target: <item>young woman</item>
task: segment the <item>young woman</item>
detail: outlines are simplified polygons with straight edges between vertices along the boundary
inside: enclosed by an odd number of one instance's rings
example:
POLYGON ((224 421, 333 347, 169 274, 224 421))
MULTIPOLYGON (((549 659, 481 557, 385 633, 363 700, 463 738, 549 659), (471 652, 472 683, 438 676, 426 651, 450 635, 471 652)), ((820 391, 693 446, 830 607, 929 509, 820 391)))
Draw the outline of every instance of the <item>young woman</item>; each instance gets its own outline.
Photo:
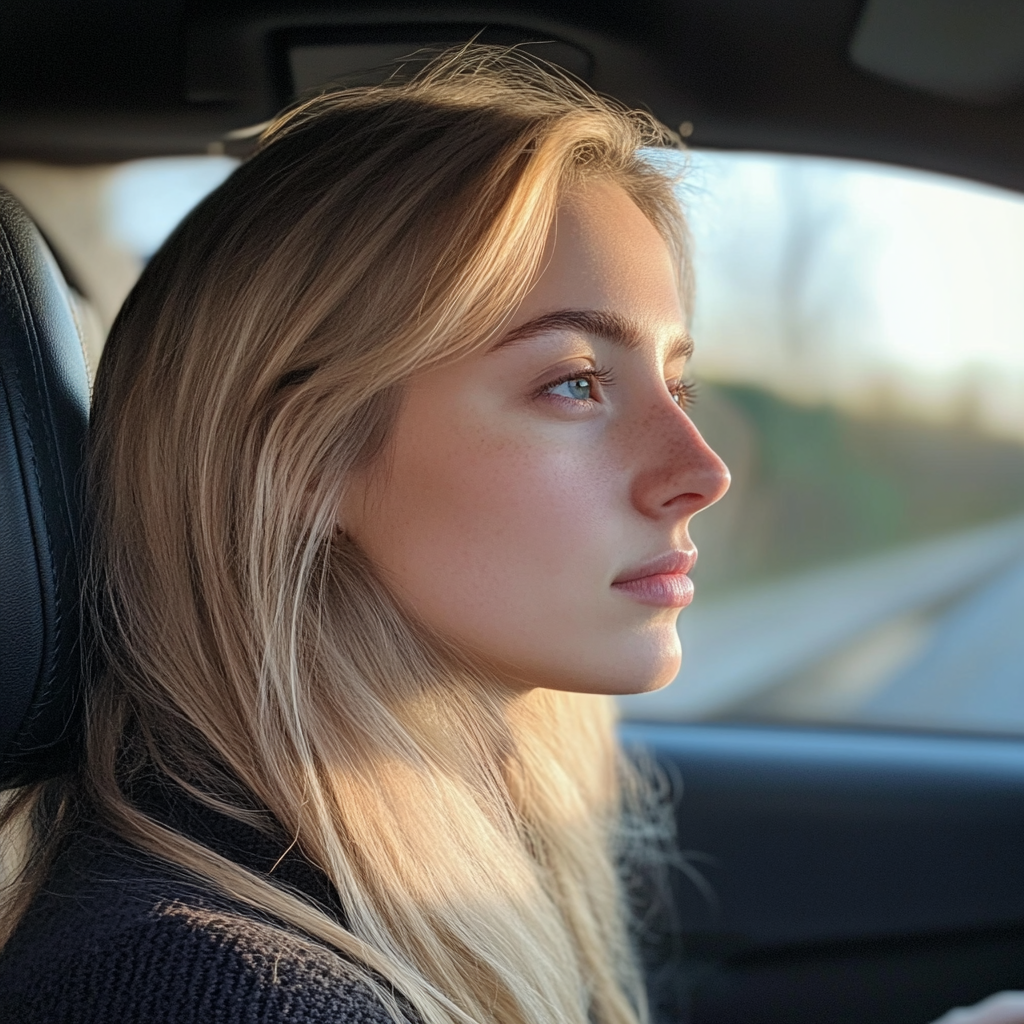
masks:
POLYGON ((151 262, 113 329, 96 383, 90 466, 94 621, 103 667, 89 700, 86 757, 77 773, 22 793, 8 809, 8 828, 30 827, 27 861, 3 917, 6 945, 0 961, 0 1020, 26 1022, 427 1022, 431 1024, 637 1024, 647 1013, 615 863, 620 805, 632 782, 613 741, 610 695, 664 686, 678 670, 677 614, 691 599, 689 519, 724 493, 729 474, 687 417, 687 241, 670 179, 637 152, 668 140, 656 124, 514 57, 477 49, 442 59, 411 81, 323 96, 285 115, 268 130, 258 152, 188 218, 151 262))
POLYGON ((95 618, 103 669, 89 700, 87 755, 79 773, 21 796, 33 808, 34 850, 4 921, 10 936, 0 964, 0 1018, 13 1021, 371 1021, 410 1018, 437 1024, 635 1024, 646 1013, 614 860, 622 778, 609 695, 665 685, 678 669, 677 613, 691 599, 689 518, 724 493, 729 474, 687 418, 686 239, 671 180, 637 152, 667 140, 656 123, 514 57, 479 49, 444 58, 410 81, 322 96, 285 115, 268 130, 257 153, 188 217, 149 265, 113 328, 96 382, 90 463, 95 618))

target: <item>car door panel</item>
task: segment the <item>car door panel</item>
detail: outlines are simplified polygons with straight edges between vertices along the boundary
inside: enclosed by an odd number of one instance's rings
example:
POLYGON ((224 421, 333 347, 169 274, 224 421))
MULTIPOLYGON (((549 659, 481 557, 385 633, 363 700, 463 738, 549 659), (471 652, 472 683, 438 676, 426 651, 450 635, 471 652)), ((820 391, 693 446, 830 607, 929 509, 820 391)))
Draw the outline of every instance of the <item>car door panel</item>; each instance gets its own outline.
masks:
POLYGON ((689 1005, 695 1024, 795 1024, 816 1021, 924 1024, 952 1005, 970 1003, 1000 988, 1024 987, 1024 743, 1009 739, 729 725, 628 723, 621 730, 626 746, 646 749, 675 781, 678 840, 715 895, 710 902, 683 872, 673 872, 669 956, 657 972, 662 986, 676 989, 667 1005, 689 1005))

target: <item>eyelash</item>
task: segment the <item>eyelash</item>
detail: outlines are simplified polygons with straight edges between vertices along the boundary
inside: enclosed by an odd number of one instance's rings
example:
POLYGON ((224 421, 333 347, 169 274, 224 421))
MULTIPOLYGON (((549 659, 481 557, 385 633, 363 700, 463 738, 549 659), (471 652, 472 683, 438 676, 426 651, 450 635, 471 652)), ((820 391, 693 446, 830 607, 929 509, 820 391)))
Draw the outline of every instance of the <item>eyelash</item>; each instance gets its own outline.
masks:
POLYGON ((593 368, 574 371, 564 374, 558 378, 545 384, 540 390, 539 394, 549 393, 562 384, 581 379, 595 381, 605 387, 612 385, 614 381, 614 376, 610 370, 602 368, 593 368))
POLYGON ((674 382, 670 387, 670 392, 678 399, 678 403, 683 410, 690 408, 696 403, 698 394, 698 386, 696 382, 692 380, 685 380, 681 379, 674 382))
MULTIPOLYGON (((568 373, 544 385, 537 394, 547 394, 560 385, 571 381, 583 379, 595 381, 605 387, 614 383, 614 376, 610 370, 602 368, 596 368, 568 373)), ((669 385, 669 390, 682 409, 690 408, 696 402, 697 394, 697 385, 694 381, 681 379, 669 385)))

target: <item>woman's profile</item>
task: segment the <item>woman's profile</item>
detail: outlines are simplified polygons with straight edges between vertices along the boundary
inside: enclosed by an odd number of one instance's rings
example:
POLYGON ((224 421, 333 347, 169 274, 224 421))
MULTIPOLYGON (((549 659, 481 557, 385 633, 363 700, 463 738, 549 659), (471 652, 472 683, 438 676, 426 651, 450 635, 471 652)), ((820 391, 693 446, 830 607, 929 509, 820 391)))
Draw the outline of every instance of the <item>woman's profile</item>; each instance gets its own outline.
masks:
POLYGON ((328 94, 290 111, 268 129, 255 155, 186 219, 148 266, 112 331, 96 381, 89 461, 93 611, 103 669, 89 700, 86 760, 76 773, 19 796, 34 817, 32 857, 3 922, 10 934, 0 965, 2 1016, 17 1021, 382 1020, 634 1024, 646 1013, 613 849, 622 780, 608 695, 664 685, 677 671, 676 615, 690 597, 688 519, 723 493, 728 473, 686 417, 686 237, 671 179, 637 153, 666 139, 658 124, 516 56, 480 48, 442 57, 410 80, 328 94))
POLYGON ((147 267, 114 326, 97 376, 90 444, 91 609, 100 667, 88 704, 85 755, 73 773, 18 793, 5 812, 6 829, 28 829, 28 855, 7 900, 0 930, 0 1017, 21 1022, 401 1022, 503 1024, 638 1024, 648 1016, 616 858, 622 800, 637 783, 615 745, 611 694, 651 690, 672 680, 681 658, 675 620, 691 596, 689 519, 724 494, 729 473, 687 417, 688 240, 671 177, 639 152, 671 141, 656 122, 514 54, 473 47, 441 57, 412 78, 326 94, 290 110, 268 128, 256 153, 182 223, 147 267))

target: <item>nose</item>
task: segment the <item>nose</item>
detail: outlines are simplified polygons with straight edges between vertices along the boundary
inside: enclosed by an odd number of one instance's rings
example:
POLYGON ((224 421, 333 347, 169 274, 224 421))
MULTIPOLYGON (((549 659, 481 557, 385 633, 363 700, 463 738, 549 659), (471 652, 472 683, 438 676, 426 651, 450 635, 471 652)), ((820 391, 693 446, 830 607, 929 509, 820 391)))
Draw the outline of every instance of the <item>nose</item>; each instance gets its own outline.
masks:
POLYGON ((692 515, 719 500, 728 490, 731 480, 729 468, 704 439, 691 419, 683 410, 673 404, 668 416, 652 426, 651 437, 637 439, 646 449, 647 454, 633 480, 631 497, 634 507, 648 518, 660 519, 666 517, 679 518, 692 515))

